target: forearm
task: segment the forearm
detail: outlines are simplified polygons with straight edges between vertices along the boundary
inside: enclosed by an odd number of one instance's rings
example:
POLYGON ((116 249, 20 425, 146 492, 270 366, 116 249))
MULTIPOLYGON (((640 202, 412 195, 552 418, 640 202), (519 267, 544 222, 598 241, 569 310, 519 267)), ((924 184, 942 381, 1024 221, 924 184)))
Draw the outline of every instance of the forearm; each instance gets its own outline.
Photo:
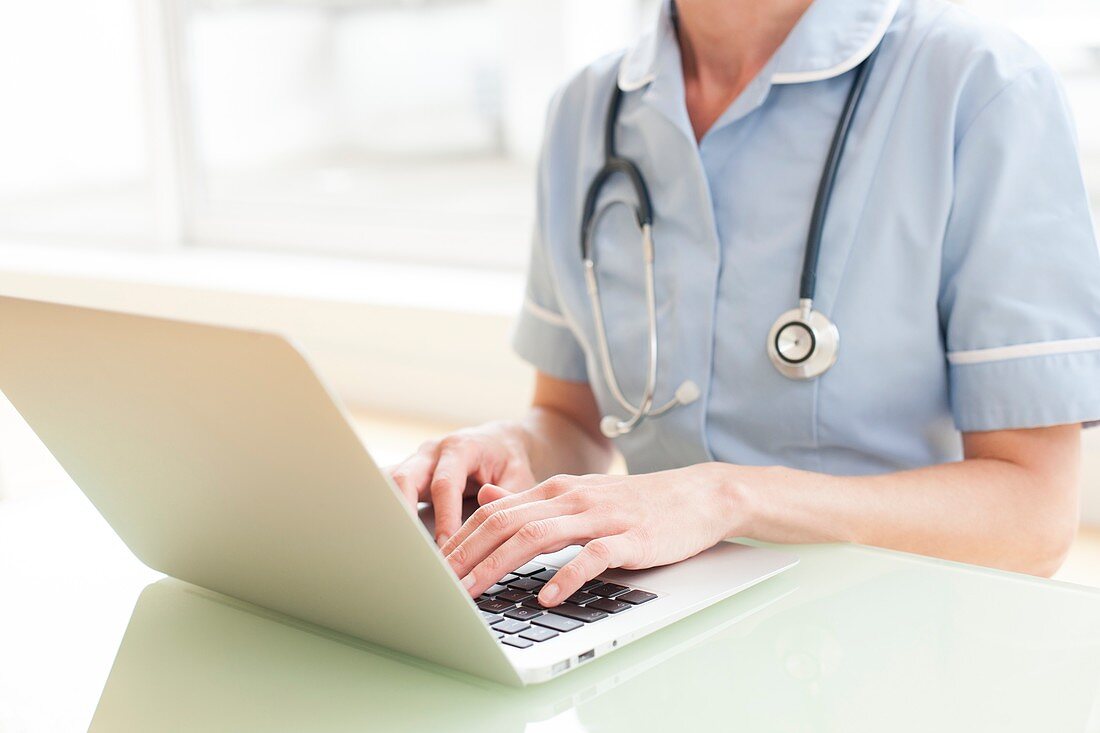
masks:
POLYGON ((608 470, 613 456, 613 450, 609 442, 587 431, 572 419, 551 407, 535 405, 516 425, 521 434, 529 456, 532 471, 539 482, 556 474, 574 474, 603 473, 608 470))
POLYGON ((1060 564, 1076 529, 1077 507, 1075 472, 1052 479, 1049 474, 999 459, 973 458, 959 462, 876 476, 840 477, 781 468, 753 469, 726 465, 725 471, 746 515, 739 529, 746 536, 774 542, 815 542, 848 541, 1049 576, 1060 564))

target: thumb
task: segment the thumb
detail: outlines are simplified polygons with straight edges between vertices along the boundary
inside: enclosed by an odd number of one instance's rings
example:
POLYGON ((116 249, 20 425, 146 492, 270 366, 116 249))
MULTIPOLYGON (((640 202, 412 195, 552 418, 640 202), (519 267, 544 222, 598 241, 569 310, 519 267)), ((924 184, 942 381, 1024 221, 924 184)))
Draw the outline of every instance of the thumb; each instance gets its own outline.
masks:
POLYGON ((491 484, 484 484, 477 494, 477 499, 480 506, 510 495, 513 493, 499 486, 491 484))

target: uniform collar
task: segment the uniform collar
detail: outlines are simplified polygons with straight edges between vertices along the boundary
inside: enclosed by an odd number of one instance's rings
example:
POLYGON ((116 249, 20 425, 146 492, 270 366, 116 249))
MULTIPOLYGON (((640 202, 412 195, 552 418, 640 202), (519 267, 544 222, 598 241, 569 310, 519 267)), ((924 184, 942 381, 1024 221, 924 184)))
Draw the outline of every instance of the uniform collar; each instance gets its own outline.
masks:
MULTIPOLYGON (((841 75, 861 63, 881 41, 897 10, 900 0, 815 0, 799 20, 768 65, 771 84, 791 84, 822 80, 841 75)), ((656 26, 648 32, 625 54, 619 68, 618 85, 624 91, 633 91, 646 86, 656 78, 661 59, 673 44, 678 57, 678 47, 673 24, 673 0, 663 0, 656 26)))

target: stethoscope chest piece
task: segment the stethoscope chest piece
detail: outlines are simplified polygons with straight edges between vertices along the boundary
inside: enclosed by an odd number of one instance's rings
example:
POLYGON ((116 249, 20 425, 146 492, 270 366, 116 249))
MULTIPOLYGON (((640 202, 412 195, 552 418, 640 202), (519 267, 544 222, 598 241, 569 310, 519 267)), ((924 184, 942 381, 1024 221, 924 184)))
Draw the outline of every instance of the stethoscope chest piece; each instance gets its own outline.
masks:
POLYGON ((800 307, 789 310, 780 315, 770 330, 767 341, 767 352, 773 364, 780 373, 793 380, 806 380, 815 378, 829 369, 836 361, 839 349, 839 332, 836 326, 823 314, 813 309, 811 301, 801 301, 800 307))

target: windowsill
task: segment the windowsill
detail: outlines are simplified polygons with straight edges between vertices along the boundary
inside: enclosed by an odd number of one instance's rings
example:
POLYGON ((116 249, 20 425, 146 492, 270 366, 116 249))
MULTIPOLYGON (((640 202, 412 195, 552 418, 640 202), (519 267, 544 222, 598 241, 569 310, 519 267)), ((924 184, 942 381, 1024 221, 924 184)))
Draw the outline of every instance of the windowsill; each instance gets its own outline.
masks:
POLYGON ((386 307, 512 317, 522 300, 523 276, 518 272, 396 263, 359 259, 244 251, 183 248, 173 251, 132 251, 70 246, 0 242, 0 273, 6 276, 19 274, 176 287, 386 307))

